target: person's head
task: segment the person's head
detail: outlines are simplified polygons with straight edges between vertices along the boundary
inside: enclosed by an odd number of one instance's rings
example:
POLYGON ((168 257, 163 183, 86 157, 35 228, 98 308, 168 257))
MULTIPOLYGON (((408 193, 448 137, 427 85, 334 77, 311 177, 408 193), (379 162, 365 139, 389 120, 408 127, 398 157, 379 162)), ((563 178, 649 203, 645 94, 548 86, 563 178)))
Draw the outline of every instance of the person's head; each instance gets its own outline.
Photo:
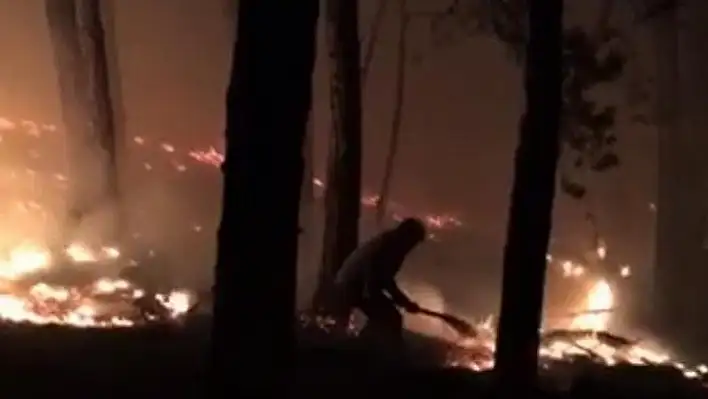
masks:
POLYGON ((405 244, 413 246, 425 240, 427 236, 426 228, 422 221, 416 218, 405 218, 395 229, 399 236, 405 244))

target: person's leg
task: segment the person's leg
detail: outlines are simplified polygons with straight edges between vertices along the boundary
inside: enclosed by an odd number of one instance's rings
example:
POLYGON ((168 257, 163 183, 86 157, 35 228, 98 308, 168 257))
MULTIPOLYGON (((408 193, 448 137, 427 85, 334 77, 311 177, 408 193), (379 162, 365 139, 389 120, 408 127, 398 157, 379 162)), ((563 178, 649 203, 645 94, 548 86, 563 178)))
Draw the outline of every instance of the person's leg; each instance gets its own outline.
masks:
POLYGON ((382 295, 375 297, 367 298, 361 305, 361 310, 367 317, 367 323, 365 330, 367 335, 374 335, 390 343, 392 339, 397 341, 402 338, 403 319, 401 314, 391 301, 386 297, 382 295))

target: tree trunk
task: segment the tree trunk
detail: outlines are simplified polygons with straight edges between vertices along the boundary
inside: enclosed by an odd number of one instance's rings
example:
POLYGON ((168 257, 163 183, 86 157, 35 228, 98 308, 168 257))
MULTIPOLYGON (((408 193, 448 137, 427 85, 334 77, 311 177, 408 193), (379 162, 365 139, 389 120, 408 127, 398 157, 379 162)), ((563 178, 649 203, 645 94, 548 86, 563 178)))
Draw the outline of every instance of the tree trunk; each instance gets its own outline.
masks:
MULTIPOLYGON (((119 82, 112 82, 109 73, 109 58, 114 73, 118 74, 117 54, 113 45, 113 52, 109 57, 103 20, 102 6, 100 0, 78 0, 79 26, 85 60, 88 66, 88 83, 89 95, 88 99, 91 115, 91 125, 99 145, 97 150, 100 154, 100 159, 104 175, 100 182, 104 184, 101 201, 106 201, 95 205, 98 206, 106 204, 113 207, 113 217, 108 239, 115 240, 121 238, 121 230, 118 224, 123 220, 120 210, 119 174, 118 169, 117 148, 119 140, 116 110, 123 111, 115 105, 121 102, 119 82)), ((111 34, 111 40, 116 38, 111 34)))
POLYGON ((690 178, 698 175, 691 160, 693 143, 685 136, 686 130, 680 128, 679 120, 680 102, 679 40, 676 9, 656 14, 652 21, 652 30, 655 48, 656 63, 656 120, 658 139, 658 187, 656 237, 656 265, 653 275, 655 308, 658 312, 656 321, 659 328, 671 326, 671 331, 665 331, 673 339, 681 338, 675 333, 692 328, 688 320, 681 320, 681 316, 686 310, 687 289, 686 278, 691 265, 691 256, 700 250, 700 236, 690 226, 700 222, 700 214, 696 213, 695 200, 695 181, 690 178))
POLYGON ((311 103, 318 6, 318 0, 273 3, 256 0, 240 0, 237 33, 233 54, 233 63, 227 99, 226 149, 223 167, 224 179, 221 222, 218 233, 217 263, 215 268, 214 303, 211 360, 211 375, 215 396, 229 394, 235 397, 289 397, 294 369, 295 322, 294 318, 299 206, 303 169, 302 147, 311 103))
POLYGON ((361 86, 365 87, 370 70, 372 62, 382 25, 384 20, 387 2, 386 0, 379 0, 376 12, 368 33, 365 50, 363 54, 363 59, 361 69, 361 86))
POLYGON ((325 224, 323 249, 318 291, 315 297, 316 308, 325 305, 333 279, 346 257, 357 247, 360 210, 361 184, 361 148, 362 144, 361 117, 360 45, 358 34, 358 2, 354 0, 327 0, 326 4, 328 49, 331 60, 330 96, 332 117, 332 132, 330 140, 325 197, 325 224))
POLYGON ((314 113, 311 111, 308 117, 308 121, 306 134, 303 145, 303 149, 304 167, 302 189, 301 198, 304 207, 311 208, 313 207, 315 198, 313 185, 314 177, 314 124, 313 117, 314 113))
POLYGON ((300 222, 298 276, 297 284, 298 290, 298 307, 308 307, 312 298, 314 278, 311 272, 313 268, 313 260, 316 259, 315 249, 316 239, 320 237, 317 233, 316 214, 316 202, 313 183, 314 179, 314 120, 313 122, 314 112, 310 111, 302 152, 304 160, 300 207, 300 222))
MULTIPOLYGON (((67 218, 65 229, 70 231, 72 209, 81 208, 92 190, 90 190, 91 182, 82 177, 83 166, 81 162, 86 151, 85 143, 92 141, 88 113, 85 107, 87 95, 87 68, 83 60, 79 35, 77 16, 77 4, 72 0, 45 0, 45 7, 51 42, 54 52, 54 56, 67 143, 69 175, 71 179, 71 190, 69 194, 67 218)), ((64 235, 70 232, 66 231, 64 235)))
MULTIPOLYGON (((673 176, 674 179, 683 181, 682 195, 688 195, 691 202, 683 205, 689 211, 683 224, 683 230, 673 232, 675 236, 684 235, 685 239, 684 245, 691 243, 685 263, 666 265, 662 265, 663 277, 670 273, 680 273, 683 282, 678 293, 684 303, 679 312, 690 324, 685 327, 688 336, 678 337, 675 342, 685 343, 686 352, 690 351, 698 358, 708 358, 708 348, 704 347, 705 338, 708 334, 708 325, 705 321, 708 315, 708 308, 694 305, 705 300, 705 282, 708 278, 708 192, 708 160, 705 155, 705 150, 708 146, 708 137, 705 133, 705 128, 708 124, 708 77, 705 72, 708 67, 708 55, 705 50, 708 27, 705 22, 708 15, 708 7, 704 2, 694 1, 683 1, 678 9, 678 14, 674 25, 679 34, 680 47, 676 63, 680 66, 677 125, 680 130, 672 132, 673 143, 682 147, 674 149, 685 163, 685 170, 692 173, 673 176)), ((663 147, 659 151, 668 149, 663 147)), ((660 203, 659 210, 663 209, 660 203)))
POLYGON ((552 211, 555 191, 560 139, 560 122, 562 102, 562 27, 563 5, 562 0, 529 0, 529 36, 525 72, 526 112, 522 118, 514 168, 515 175, 512 193, 504 260, 503 284, 495 366, 502 391, 511 397, 528 396, 536 385, 539 341, 539 331, 541 320, 546 268, 546 256, 552 222, 552 211))
POLYGON ((65 239, 70 239, 76 227, 86 215, 116 200, 118 192, 115 146, 114 118, 109 85, 105 44, 98 0, 46 0, 46 10, 55 56, 64 121, 67 132, 67 141, 71 187, 69 214, 65 239))
POLYGON ((397 44, 396 79, 395 87, 394 108, 388 151, 385 162, 383 178, 379 192, 379 196, 376 208, 376 223, 377 227, 381 227, 384 221, 386 214, 394 163, 397 152, 401 127, 403 118, 403 113, 405 98, 406 68, 407 54, 406 42, 409 23, 410 19, 406 9, 406 0, 398 0, 400 17, 397 44))

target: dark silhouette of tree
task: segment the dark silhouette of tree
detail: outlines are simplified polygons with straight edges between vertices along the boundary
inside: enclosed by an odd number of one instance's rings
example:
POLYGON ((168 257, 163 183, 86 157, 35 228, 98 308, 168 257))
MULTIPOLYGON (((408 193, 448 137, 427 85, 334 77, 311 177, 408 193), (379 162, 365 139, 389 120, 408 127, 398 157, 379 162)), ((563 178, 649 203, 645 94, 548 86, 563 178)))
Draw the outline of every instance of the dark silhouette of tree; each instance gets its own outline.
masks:
POLYGON ((106 49, 100 8, 98 0, 47 0, 45 9, 49 25, 59 83, 64 122, 66 127, 72 192, 66 236, 70 237, 76 224, 87 214, 102 206, 117 202, 118 190, 115 143, 115 124, 109 79, 106 49))
POLYGON ((103 20, 104 16, 100 0, 77 0, 78 20, 85 60, 88 65, 88 81, 89 97, 91 124, 99 142, 98 148, 101 152, 101 162, 105 168, 103 200, 114 207, 118 212, 114 212, 113 229, 110 239, 115 240, 123 236, 119 223, 123 220, 120 210, 121 203, 117 151, 118 142, 123 138, 118 136, 116 112, 117 107, 116 100, 120 101, 119 81, 112 85, 110 72, 113 72, 113 76, 118 75, 117 62, 117 53, 113 51, 111 59, 113 68, 109 71, 109 56, 107 44, 107 35, 103 20))
MULTIPOLYGON (((59 91, 65 128, 67 132, 67 141, 81 141, 84 136, 88 135, 86 123, 87 118, 85 110, 83 109, 86 86, 85 80, 86 70, 82 57, 78 28, 76 4, 73 0, 62 0, 58 1, 46 0, 45 8, 54 55, 55 64, 59 85, 59 91)), ((79 197, 77 185, 73 183, 74 196, 79 197)), ((70 145, 70 149, 74 149, 74 146, 70 145)))
POLYGON ((316 202, 313 183, 314 179, 314 126, 313 113, 311 110, 308 120, 307 129, 302 151, 304 160, 303 178, 301 192, 301 201, 300 232, 301 236, 300 243, 300 258, 304 262, 310 262, 313 258, 313 247, 315 243, 315 235, 313 232, 316 202))
POLYGON ((376 220, 377 226, 381 226, 385 218, 389 199, 391 179, 392 179, 394 163, 397 153, 399 140, 403 118, 403 113, 405 98, 406 68, 406 63, 408 58, 407 43, 407 37, 411 19, 411 16, 407 9, 407 0, 398 0, 398 5, 399 27, 397 35, 395 78, 394 99, 394 106, 390 137, 389 138, 389 147, 385 161, 383 174, 376 211, 376 220))
POLYGON ((107 68, 108 84, 108 96, 111 108, 112 130, 114 138, 113 143, 113 163, 115 172, 111 178, 115 181, 113 196, 115 204, 114 214, 115 218, 114 228, 115 238, 119 240, 124 240, 129 222, 129 216, 125 203, 124 181, 121 172, 123 165, 126 139, 125 108, 119 50, 116 33, 115 8, 115 2, 103 2, 95 1, 100 4, 100 21, 102 21, 104 42, 104 54, 107 68))
POLYGON ((330 139, 325 195, 325 224, 323 248, 318 290, 315 297, 315 307, 320 308, 327 308, 327 300, 333 278, 344 260, 358 245, 361 187, 361 149, 362 143, 360 45, 358 31, 358 0, 326 0, 327 29, 327 44, 331 61, 330 98, 332 117, 332 132, 330 139))
POLYGON ((556 172, 560 150, 563 78, 562 58, 563 42, 562 28, 563 0, 528 0, 528 41, 525 59, 525 71, 526 111, 521 120, 519 139, 515 157, 514 178, 504 259, 503 286, 496 355, 496 365, 500 386, 510 397, 529 396, 536 385, 540 327, 546 269, 546 256, 552 222, 552 212, 556 183, 556 172))
POLYGON ((361 84, 364 88, 368 78, 376 48, 386 12, 386 5, 389 3, 385 0, 379 0, 372 22, 369 28, 367 37, 361 42, 366 42, 365 50, 362 57, 361 74, 361 84))
MULTIPOLYGON (((49 25, 59 83, 64 122, 66 127, 71 189, 69 210, 65 226, 64 239, 70 239, 83 217, 100 207, 111 206, 118 211, 120 203, 116 147, 116 122, 112 92, 116 89, 111 87, 108 70, 108 59, 100 3, 96 0, 47 0, 45 9, 49 25)), ((110 239, 119 239, 120 215, 115 214, 113 229, 110 239)))
POLYGON ((288 397, 294 364, 295 322, 294 318, 299 206, 303 169, 302 148, 311 103, 318 6, 318 0, 306 0, 273 3, 260 0, 240 0, 238 10, 237 38, 234 45, 231 78, 227 96, 227 117, 222 218, 218 233, 217 265, 215 269, 214 302, 211 360, 211 376, 216 395, 231 394, 235 397, 288 397))
MULTIPOLYGON (((679 0, 643 0, 629 1, 605 0, 601 3, 597 23, 591 28, 569 27, 564 30, 564 117, 562 125, 563 149, 564 155, 572 157, 572 169, 560 171, 560 186, 563 192, 577 199, 584 198, 587 190, 585 181, 576 175, 586 176, 611 169, 619 165, 620 160, 615 151, 616 136, 615 131, 616 108, 599 102, 589 94, 591 90, 602 85, 619 83, 626 71, 625 66, 635 51, 630 37, 633 31, 659 16, 681 5, 679 0), (609 21, 618 8, 626 9, 633 17, 619 28, 609 21)), ((501 0, 497 1, 453 0, 446 11, 431 18, 431 26, 438 42, 450 43, 470 35, 489 35, 500 41, 519 62, 523 61, 528 33, 526 16, 529 0, 501 0)), ((633 114, 632 119, 639 123, 644 123, 649 119, 640 109, 645 107, 648 97, 637 98, 637 93, 647 91, 643 88, 633 86, 634 96, 627 101, 627 110, 633 114)), ((636 82, 637 77, 632 77, 636 84, 644 85, 648 82, 636 82)))
POLYGON ((690 205, 695 194, 694 187, 700 186, 701 175, 695 173, 684 159, 701 157, 686 151, 677 152, 677 143, 683 142, 681 131, 681 119, 686 115, 681 108, 680 63, 678 16, 675 7, 665 12, 669 0, 647 2, 647 13, 653 16, 653 37, 656 50, 656 123, 658 138, 658 209, 656 221, 656 262, 654 291, 655 326, 662 330, 671 325, 666 335, 685 345, 695 345, 687 332, 697 329, 691 316, 686 317, 686 299, 690 298, 685 282, 691 268, 702 268, 704 257, 695 255, 705 251, 696 241, 695 229, 690 228, 697 220, 696 209, 690 205), (686 269, 677 273, 678 265, 686 269))

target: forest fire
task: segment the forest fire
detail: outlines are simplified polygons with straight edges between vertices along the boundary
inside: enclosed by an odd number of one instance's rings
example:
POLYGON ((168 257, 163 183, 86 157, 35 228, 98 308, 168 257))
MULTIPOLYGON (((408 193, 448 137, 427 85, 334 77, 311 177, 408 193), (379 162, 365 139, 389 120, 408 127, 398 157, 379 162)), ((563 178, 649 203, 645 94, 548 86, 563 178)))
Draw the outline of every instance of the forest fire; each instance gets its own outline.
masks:
MULTIPOLYGON (((123 279, 100 278, 83 285, 59 285, 41 281, 37 282, 35 277, 51 270, 56 264, 50 251, 36 245, 27 244, 10 250, 4 259, 0 260, 0 321, 22 323, 67 325, 77 327, 128 327, 161 317, 175 319, 185 314, 193 305, 194 297, 186 291, 177 290, 165 293, 156 293, 152 299, 163 308, 163 314, 144 314, 136 303, 144 298, 148 293, 133 283, 123 279)), ((75 243, 66 248, 65 255, 73 264, 84 265, 117 259, 121 254, 116 248, 106 247, 95 252, 80 244, 75 243)))
MULTIPOLYGON (((568 314, 563 317, 545 317, 541 333, 541 346, 539 350, 540 365, 545 371, 559 365, 592 364, 603 367, 609 367, 621 365, 648 366, 659 366, 672 368, 689 380, 708 381, 708 366, 701 364, 694 366, 688 366, 684 363, 673 359, 669 352, 650 342, 642 342, 611 333, 613 312, 618 306, 615 290, 608 280, 601 278, 588 281, 586 293, 579 296, 577 303, 570 303, 563 307, 568 314)), ((492 370, 494 363, 495 343, 496 335, 493 315, 482 320, 470 323, 475 334, 462 333, 460 329, 452 326, 453 335, 433 333, 433 336, 447 343, 447 366, 465 368, 476 371, 492 370)), ((589 274, 583 265, 567 261, 557 262, 566 279, 576 279, 589 274)), ((331 333, 334 329, 336 322, 326 317, 303 317, 303 323, 331 333)), ((350 334, 357 335, 361 327, 352 317, 347 330, 350 334)), ((618 274, 623 278, 627 278, 627 266, 623 266, 618 274)))
MULTIPOLYGON (((674 368, 690 379, 705 379, 708 374, 708 367, 704 365, 689 367, 682 363, 673 359, 666 351, 652 347, 652 345, 625 338, 608 332, 610 326, 612 311, 615 306, 615 293, 607 281, 601 279, 592 284, 582 301, 580 312, 576 312, 569 322, 563 323, 545 322, 542 332, 542 341, 539 353, 542 368, 548 368, 557 362, 568 363, 581 359, 605 366, 614 366, 620 364, 665 366, 674 368)), ((493 365, 495 334, 490 318, 476 326, 479 332, 478 337, 462 339, 455 344, 450 352, 449 365, 457 367, 464 367, 479 371, 491 369, 493 365)))
MULTIPOLYGON (((196 301, 195 297, 187 291, 176 291, 150 294, 133 283, 123 279, 99 278, 79 286, 57 285, 38 280, 28 285, 29 278, 51 270, 57 262, 50 250, 35 244, 23 244, 6 251, 0 258, 0 321, 17 323, 54 324, 82 327, 99 327, 103 328, 128 327, 148 321, 134 303, 147 296, 162 307, 168 319, 178 319, 189 311, 196 301)), ((544 323, 542 346, 539 353, 544 367, 557 362, 568 362, 581 358, 606 366, 624 363, 639 365, 669 365, 682 372, 687 378, 702 379, 708 375, 708 366, 689 367, 672 359, 665 351, 653 349, 648 345, 608 333, 617 301, 615 288, 602 276, 593 276, 585 266, 577 262, 555 260, 549 255, 549 265, 555 265, 563 279, 584 279, 587 292, 564 310, 573 312, 573 316, 561 323, 548 320, 544 323)), ((495 332, 491 318, 475 324, 478 337, 457 339, 450 343, 448 365, 476 370, 486 370, 493 366, 495 332)), ((182 150, 167 142, 154 142, 142 137, 133 137, 134 145, 151 149, 169 157, 169 164, 179 173, 186 172, 189 160, 213 167, 219 167, 225 157, 213 145, 205 150, 193 149, 182 150)), ((74 265, 89 265, 117 260, 122 256, 118 248, 106 247, 93 250, 79 243, 72 243, 63 253, 74 265)), ((56 132, 55 125, 26 121, 15 121, 0 117, 0 131, 14 132, 38 138, 45 132, 56 132)), ((451 215, 419 214, 432 231, 460 226, 462 222, 451 215)), ((300 320, 304 323, 314 322, 320 329, 331 329, 331 320, 319 317, 314 320, 300 320)), ((413 213, 398 204, 391 204, 392 215, 413 213)), ((364 196, 361 201, 363 206, 372 207, 378 202, 376 196, 364 196)), ((631 276, 630 266, 622 265, 617 274, 623 279, 631 276)), ((68 178, 53 171, 52 175, 58 183, 66 184, 68 178)), ((322 180, 315 178, 312 183, 315 187, 324 188, 322 180)), ((598 249, 598 258, 604 259, 606 250, 604 246, 598 249)), ((145 171, 152 171, 155 167, 150 163, 144 163, 145 171)), ((33 208, 24 203, 22 208, 33 208)))

